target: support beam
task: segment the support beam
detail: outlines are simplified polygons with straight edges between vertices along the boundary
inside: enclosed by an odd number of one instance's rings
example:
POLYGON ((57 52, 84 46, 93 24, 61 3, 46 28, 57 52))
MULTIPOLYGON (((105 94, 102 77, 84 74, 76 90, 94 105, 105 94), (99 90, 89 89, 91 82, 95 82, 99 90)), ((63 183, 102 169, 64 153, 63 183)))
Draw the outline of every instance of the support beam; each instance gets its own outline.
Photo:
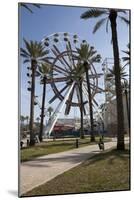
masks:
POLYGON ((70 86, 66 92, 65 95, 64 100, 61 102, 59 104, 56 109, 56 110, 52 116, 51 119, 51 121, 49 121, 47 127, 45 131, 45 134, 48 134, 49 137, 51 133, 56 122, 59 117, 60 113, 61 113, 68 98, 72 90, 75 83, 75 80, 70 86))

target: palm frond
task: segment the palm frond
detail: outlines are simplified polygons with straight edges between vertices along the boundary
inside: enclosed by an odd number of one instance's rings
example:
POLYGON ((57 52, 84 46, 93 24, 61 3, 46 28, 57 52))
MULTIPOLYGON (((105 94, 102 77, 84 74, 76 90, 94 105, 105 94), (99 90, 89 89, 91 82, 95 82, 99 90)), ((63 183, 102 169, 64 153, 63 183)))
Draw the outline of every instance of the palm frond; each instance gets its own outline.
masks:
POLYGON ((106 27, 106 33, 108 33, 108 28, 109 22, 109 18, 107 18, 106 27))
MULTIPOLYGON (((120 66, 120 73, 121 79, 125 79, 126 76, 128 76, 127 72, 125 70, 125 66, 121 67, 123 66, 120 66)), ((111 75, 111 79, 114 75, 115 77, 115 67, 114 65, 112 69, 108 69, 110 72, 109 77, 110 79, 110 73, 111 75)))
POLYGON ((38 8, 41 8, 41 5, 34 3, 32 5, 38 8))
POLYGON ((127 51, 122 50, 122 52, 128 55, 130 55, 130 53, 131 52, 127 51))
POLYGON ((83 19, 96 18, 101 16, 105 14, 107 14, 107 9, 100 9, 92 8, 88 10, 81 15, 82 20, 83 19))
POLYGON ((122 57, 123 61, 128 61, 129 59, 129 57, 122 57))
POLYGON ((28 56, 23 53, 20 53, 21 56, 25 58, 28 58, 28 56))
POLYGON ((124 51, 124 50, 121 51, 127 55, 123 57, 122 56, 122 60, 127 63, 125 65, 124 67, 129 64, 130 64, 130 44, 128 42, 127 48, 129 49, 124 51))
POLYGON ((25 59, 23 63, 25 63, 23 64, 27 63, 31 61, 29 59, 25 59))
POLYGON ((30 56, 32 53, 31 49, 32 51, 31 46, 31 45, 24 37, 23 40, 25 44, 27 50, 30 56))
POLYGON ((25 49, 21 48, 20 47, 20 52, 26 56, 29 57, 30 55, 25 49))
POLYGON ((130 24, 130 21, 126 18, 122 16, 118 16, 120 19, 128 25, 130 24))
POLYGON ((33 12, 25 3, 21 3, 21 6, 25 8, 30 12, 33 13, 33 12))
POLYGON ((41 64, 38 68, 39 72, 43 75, 49 74, 51 71, 51 66, 49 64, 45 63, 41 63, 41 64))
POLYGON ((97 22, 95 26, 94 25, 93 33, 94 33, 103 25, 107 18, 106 16, 105 18, 103 18, 97 22))
POLYGON ((126 14, 126 11, 122 9, 117 9, 115 10, 119 13, 123 13, 126 14))

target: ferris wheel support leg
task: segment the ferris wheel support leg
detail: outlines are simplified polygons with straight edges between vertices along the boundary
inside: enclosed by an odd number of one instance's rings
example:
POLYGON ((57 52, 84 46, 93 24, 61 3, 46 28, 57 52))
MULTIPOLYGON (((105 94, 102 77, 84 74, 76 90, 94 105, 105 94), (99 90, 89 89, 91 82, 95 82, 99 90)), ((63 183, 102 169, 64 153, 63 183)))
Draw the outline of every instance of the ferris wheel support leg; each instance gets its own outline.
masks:
POLYGON ((69 96, 69 95, 71 92, 75 83, 75 80, 70 86, 66 92, 65 95, 64 100, 61 102, 60 103, 56 109, 55 113, 53 114, 51 123, 49 127, 48 133, 49 137, 51 133, 56 122, 60 115, 61 111, 62 111, 67 100, 69 96))

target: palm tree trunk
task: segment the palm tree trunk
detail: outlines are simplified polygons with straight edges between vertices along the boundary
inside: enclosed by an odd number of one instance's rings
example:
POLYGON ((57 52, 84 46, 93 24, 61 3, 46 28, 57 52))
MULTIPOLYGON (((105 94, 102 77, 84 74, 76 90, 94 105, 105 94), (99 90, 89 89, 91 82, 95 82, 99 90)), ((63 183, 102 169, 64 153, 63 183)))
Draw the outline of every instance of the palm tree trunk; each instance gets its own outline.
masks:
POLYGON ((80 138, 83 139, 84 139, 84 135, 83 124, 83 100, 82 87, 82 82, 80 79, 80 88, 79 86, 80 94, 80 108, 81 122, 80 134, 80 138))
POLYGON ((34 106, 35 92, 35 78, 36 64, 37 64, 35 60, 32 60, 31 62, 32 74, 32 78, 31 93, 31 98, 30 113, 30 122, 29 126, 30 134, 30 144, 29 144, 30 146, 35 145, 35 137, 33 128, 34 122, 34 106))
POLYGON ((127 89, 125 89, 125 93, 126 101, 127 115, 128 119, 128 125, 130 131, 130 114, 129 109, 128 98, 127 89))
POLYGON ((89 106, 90 117, 91 131, 91 142, 94 142, 95 140, 94 132, 94 128, 93 123, 94 125, 93 118, 93 114, 92 103, 91 90, 89 77, 88 72, 88 63, 85 63, 84 67, 85 67, 86 76, 87 84, 88 92, 89 106))
POLYGON ((39 136, 39 140, 42 141, 43 132, 43 128, 44 116, 45 102, 46 90, 46 76, 44 76, 43 81, 43 91, 42 102, 41 115, 40 131, 39 136))
POLYGON ((122 92, 121 81, 120 70, 119 53, 118 43, 117 36, 117 30, 116 26, 117 12, 115 10, 111 10, 110 13, 109 17, 111 25, 112 36, 113 48, 114 59, 115 73, 115 81, 116 91, 117 109, 117 121, 118 125, 117 136, 117 149, 119 150, 123 150, 125 149, 124 138, 124 118, 123 105, 122 92))

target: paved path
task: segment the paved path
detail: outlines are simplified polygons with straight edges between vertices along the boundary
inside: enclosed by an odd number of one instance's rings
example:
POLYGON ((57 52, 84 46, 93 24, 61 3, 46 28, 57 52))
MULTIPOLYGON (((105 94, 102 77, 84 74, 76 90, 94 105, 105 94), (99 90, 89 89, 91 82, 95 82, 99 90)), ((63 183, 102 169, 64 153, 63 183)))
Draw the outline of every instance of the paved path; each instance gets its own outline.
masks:
MULTIPOLYGON (((25 162, 21 164, 20 169, 20 190, 21 194, 23 194, 37 186, 41 185, 54 178, 58 175, 78 165, 84 161, 85 160, 100 152, 98 145, 92 145, 88 146, 59 153, 51 154, 44 156, 39 157, 31 161, 25 162)), ((109 142, 105 143, 105 149, 108 149, 116 145, 116 141, 111 141, 113 142, 109 142)))

